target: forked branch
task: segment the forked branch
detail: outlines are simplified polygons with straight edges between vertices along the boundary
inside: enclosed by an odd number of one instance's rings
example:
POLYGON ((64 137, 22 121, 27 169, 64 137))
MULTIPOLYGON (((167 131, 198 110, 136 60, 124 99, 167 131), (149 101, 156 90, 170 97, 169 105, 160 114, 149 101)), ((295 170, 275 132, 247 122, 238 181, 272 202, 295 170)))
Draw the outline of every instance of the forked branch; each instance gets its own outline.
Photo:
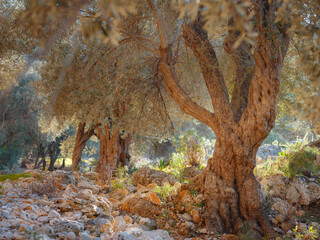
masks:
POLYGON ((174 64, 174 60, 172 56, 171 50, 171 44, 168 43, 165 37, 164 30, 162 26, 160 17, 156 8, 152 0, 148 0, 149 5, 154 13, 160 38, 160 48, 161 58, 159 64, 159 70, 163 77, 168 91, 172 98, 178 103, 180 107, 183 112, 192 116, 198 120, 211 127, 215 132, 217 129, 217 121, 215 115, 192 100, 181 86, 179 85, 178 78, 175 71, 174 64))
POLYGON ((192 50, 200 65, 205 82, 212 101, 212 104, 215 112, 218 113, 220 117, 229 121, 233 121, 232 112, 231 107, 229 103, 229 97, 227 89, 222 73, 221 74, 219 63, 214 49, 212 45, 209 40, 207 32, 202 28, 203 23, 198 20, 197 19, 194 23, 190 23, 184 26, 183 33, 183 37, 187 46, 192 50))

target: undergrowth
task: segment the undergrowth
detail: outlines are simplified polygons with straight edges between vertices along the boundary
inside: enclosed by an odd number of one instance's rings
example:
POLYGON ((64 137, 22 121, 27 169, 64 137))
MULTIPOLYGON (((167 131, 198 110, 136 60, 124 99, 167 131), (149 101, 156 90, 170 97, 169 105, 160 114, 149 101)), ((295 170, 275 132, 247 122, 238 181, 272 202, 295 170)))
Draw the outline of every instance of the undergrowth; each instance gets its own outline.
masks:
POLYGON ((169 184, 164 184, 164 186, 157 186, 153 191, 158 194, 161 200, 163 200, 172 194, 173 194, 176 189, 174 188, 176 187, 174 187, 169 184))
POLYGON ((308 147, 305 139, 302 141, 297 141, 294 143, 289 143, 284 146, 286 149, 279 153, 279 155, 274 161, 270 158, 257 165, 255 171, 255 175, 259 177, 271 176, 276 174, 280 174, 287 177, 292 178, 298 175, 311 175, 320 171, 320 163, 316 162, 318 153, 319 155, 319 150, 315 148, 308 147))
POLYGON ((129 174, 128 173, 128 168, 127 166, 123 167, 120 165, 117 169, 115 174, 116 178, 111 181, 111 187, 112 191, 116 190, 117 189, 124 189, 131 185, 132 185, 131 178, 129 174))

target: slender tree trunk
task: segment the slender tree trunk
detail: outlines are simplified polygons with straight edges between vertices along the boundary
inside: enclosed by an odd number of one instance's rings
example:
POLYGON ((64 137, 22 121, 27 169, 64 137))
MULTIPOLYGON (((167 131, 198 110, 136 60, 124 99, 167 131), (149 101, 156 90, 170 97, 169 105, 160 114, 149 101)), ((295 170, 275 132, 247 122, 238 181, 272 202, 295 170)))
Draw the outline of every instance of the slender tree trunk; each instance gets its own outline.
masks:
POLYGON ((37 167, 40 156, 37 154, 35 161, 34 168, 35 170, 37 167))
POLYGON ((72 171, 77 171, 81 160, 81 156, 84 148, 85 148, 87 142, 94 133, 94 131, 97 125, 95 125, 90 128, 86 131, 85 130, 86 123, 82 122, 80 122, 78 126, 75 143, 72 158, 72 171))
POLYGON ((85 127, 85 123, 81 122, 80 122, 78 126, 74 148, 72 158, 72 171, 77 171, 78 169, 79 164, 81 160, 81 158, 82 152, 86 144, 86 141, 82 141, 84 134, 85 127))
POLYGON ((41 163, 42 165, 45 160, 46 155, 44 153, 41 157, 41 158, 40 162, 36 165, 35 164, 35 169, 38 169, 41 165, 41 163))
POLYGON ((43 161, 43 166, 42 170, 45 171, 46 169, 46 158, 44 156, 43 161))
POLYGON ((61 167, 60 165, 60 169, 66 168, 65 167, 65 158, 63 158, 63 161, 61 167))
POLYGON ((42 144, 40 144, 38 148, 38 150, 35 162, 34 169, 37 169, 39 167, 38 164, 39 158, 43 156, 44 152, 44 148, 42 144))
POLYGON ((53 146, 53 149, 49 151, 50 162, 49 165, 48 169, 49 171, 53 171, 55 170, 54 165, 57 159, 59 154, 60 154, 60 149, 56 149, 60 147, 58 146, 53 146))

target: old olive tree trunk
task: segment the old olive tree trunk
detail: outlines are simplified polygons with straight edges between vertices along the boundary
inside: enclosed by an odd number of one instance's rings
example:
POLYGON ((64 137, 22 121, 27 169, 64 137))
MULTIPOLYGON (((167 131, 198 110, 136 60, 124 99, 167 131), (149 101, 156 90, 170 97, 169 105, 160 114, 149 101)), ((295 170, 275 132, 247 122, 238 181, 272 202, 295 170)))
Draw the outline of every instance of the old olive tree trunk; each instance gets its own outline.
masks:
MULTIPOLYGON (((253 173, 256 163, 255 159, 258 148, 274 126, 277 109, 277 101, 280 88, 280 72, 289 44, 289 38, 286 33, 287 27, 275 22, 275 11, 278 7, 276 1, 261 0, 256 3, 256 20, 258 36, 256 45, 252 47, 247 42, 242 42, 236 49, 232 48, 237 37, 237 33, 230 30, 224 42, 224 50, 231 55, 236 66, 236 76, 234 89, 230 97, 214 50, 203 27, 203 21, 199 18, 195 21, 184 26, 182 35, 186 44, 193 52, 199 63, 209 93, 211 97, 214 113, 210 112, 193 101, 181 87, 175 69, 175 64, 171 49, 171 44, 167 42, 162 25, 154 4, 149 0, 149 3, 155 14, 161 41, 160 52, 161 56, 159 67, 168 91, 172 97, 179 105, 182 111, 194 117, 212 128, 217 137, 214 155, 208 162, 207 166, 203 173, 201 185, 205 196, 206 204, 206 222, 209 229, 218 232, 238 232, 244 222, 249 223, 259 239, 262 235, 267 236, 273 236, 273 232, 267 215, 265 211, 265 205, 259 184, 253 173)), ((229 19, 229 25, 233 26, 233 20, 229 19)))
POLYGON ((122 165, 122 166, 127 165, 130 158, 129 152, 130 136, 126 135, 124 137, 117 127, 109 127, 107 123, 102 126, 98 127, 98 133, 97 135, 100 141, 100 149, 98 162, 95 171, 99 174, 99 179, 104 180, 110 179, 112 171, 116 169, 117 166, 122 165))

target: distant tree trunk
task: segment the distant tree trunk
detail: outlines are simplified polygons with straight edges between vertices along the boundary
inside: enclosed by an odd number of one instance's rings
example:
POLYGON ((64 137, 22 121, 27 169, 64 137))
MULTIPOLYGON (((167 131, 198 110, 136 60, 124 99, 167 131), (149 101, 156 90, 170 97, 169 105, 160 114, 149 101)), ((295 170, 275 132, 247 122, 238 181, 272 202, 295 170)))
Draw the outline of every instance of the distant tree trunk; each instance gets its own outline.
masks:
POLYGON ((45 171, 46 169, 46 159, 44 155, 42 163, 43 163, 43 165, 42 170, 45 171))
POLYGON ((44 148, 42 144, 41 143, 38 147, 37 152, 37 154, 35 162, 34 169, 36 169, 40 166, 38 164, 39 158, 43 157, 44 153, 44 148))
POLYGON ((122 165, 120 166, 125 166, 129 165, 130 161, 129 146, 130 146, 131 136, 129 133, 124 139, 124 137, 120 137, 120 152, 119 163, 122 165))
POLYGON ((26 160, 23 160, 20 165, 20 168, 27 168, 26 160))
POLYGON ((99 175, 99 179, 104 180, 110 179, 112 172, 112 170, 116 169, 117 165, 121 162, 121 164, 126 164, 128 158, 130 160, 129 151, 130 135, 122 139, 119 129, 116 127, 112 129, 106 124, 101 127, 98 127, 98 137, 100 141, 100 149, 98 162, 95 170, 99 175))
POLYGON ((48 169, 50 171, 54 171, 55 169, 54 165, 61 151, 60 148, 60 142, 55 142, 55 144, 53 144, 52 149, 50 149, 48 153, 50 158, 50 161, 48 169))
POLYGON ((55 158, 53 152, 51 151, 49 151, 49 156, 50 160, 48 169, 49 171, 53 171, 55 169, 54 166, 55 163, 57 158, 55 158))
POLYGON ((72 171, 77 171, 81 160, 81 156, 84 148, 85 148, 87 142, 94 133, 94 131, 97 126, 98 125, 94 125, 91 127, 86 131, 85 130, 86 123, 84 122, 80 122, 78 125, 78 126, 75 143, 72 158, 72 171))
POLYGON ((65 167, 65 158, 63 158, 63 161, 61 167, 60 165, 60 169, 66 168, 65 167))
POLYGON ((46 155, 44 152, 42 156, 41 155, 41 160, 40 161, 35 167, 35 169, 38 169, 41 165, 41 163, 42 165, 45 160, 46 156, 46 155))

